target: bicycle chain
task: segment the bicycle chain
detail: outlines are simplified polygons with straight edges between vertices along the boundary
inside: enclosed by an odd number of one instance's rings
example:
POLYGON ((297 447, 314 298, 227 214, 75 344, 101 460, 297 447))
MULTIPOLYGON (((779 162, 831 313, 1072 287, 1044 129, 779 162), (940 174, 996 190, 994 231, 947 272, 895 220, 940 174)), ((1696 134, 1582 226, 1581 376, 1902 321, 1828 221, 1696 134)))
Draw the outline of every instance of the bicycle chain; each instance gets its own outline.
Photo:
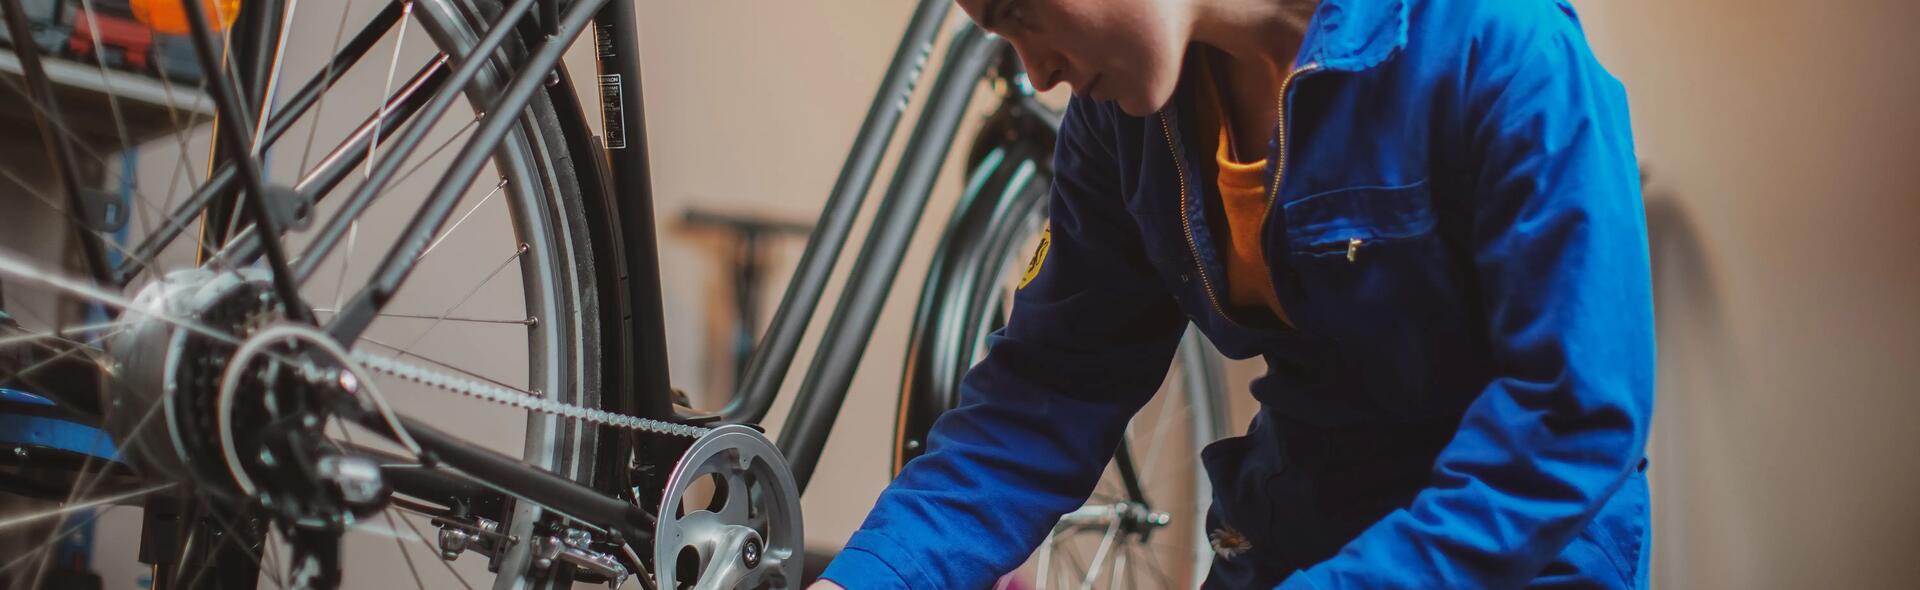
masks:
POLYGON ((570 404, 493 384, 407 363, 388 357, 356 351, 352 353, 354 360, 370 370, 451 392, 483 400, 577 420, 636 431, 699 439, 713 429, 633 416, 570 404))

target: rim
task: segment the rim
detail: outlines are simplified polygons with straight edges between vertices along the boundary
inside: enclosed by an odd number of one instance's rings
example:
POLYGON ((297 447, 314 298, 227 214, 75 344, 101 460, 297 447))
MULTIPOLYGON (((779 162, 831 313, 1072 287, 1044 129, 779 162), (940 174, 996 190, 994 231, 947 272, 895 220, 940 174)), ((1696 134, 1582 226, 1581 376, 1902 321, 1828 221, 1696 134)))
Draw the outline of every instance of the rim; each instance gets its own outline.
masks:
MULTIPOLYGON (((525 117, 494 152, 491 167, 505 179, 502 183, 481 182, 469 187, 460 205, 460 219, 443 228, 422 258, 437 254, 437 263, 465 259, 447 254, 475 240, 476 228, 506 220, 512 237, 499 257, 473 263, 481 273, 474 285, 448 289, 446 297, 417 302, 422 276, 410 281, 400 300, 423 307, 418 311, 397 306, 380 318, 356 348, 378 351, 492 381, 524 382, 526 390, 551 393, 570 403, 589 403, 597 364, 581 339, 597 329, 580 316, 593 295, 591 274, 578 272, 590 258, 581 228, 572 227, 578 214, 555 187, 561 183, 549 152, 564 147, 547 145, 537 126, 525 117), (443 363, 445 356, 434 353, 438 341, 487 331, 496 330, 483 338, 503 343, 524 342, 524 370, 510 377, 471 363, 443 363), (501 289, 494 279, 516 265, 522 282, 520 290, 501 289), (489 316, 481 312, 517 308, 525 314, 489 316), (524 336, 511 333, 514 323, 523 326, 524 336)), ((377 80, 384 69, 383 99, 395 91, 425 42, 455 56, 477 39, 463 4, 452 0, 412 0, 398 30, 387 33, 386 49, 375 47, 363 62, 341 78, 370 70, 377 80)), ((421 551, 433 560, 432 527, 403 512, 398 518, 391 507, 387 513, 365 519, 352 535, 342 561, 348 586, 356 586, 354 571, 373 564, 365 559, 380 552, 392 556, 395 546, 417 585, 427 586, 422 577, 449 576, 439 581, 472 586, 468 581, 489 578, 482 559, 470 557, 444 568, 414 563, 421 551), (357 551, 352 545, 367 545, 368 551, 357 551)), ((591 446, 585 431, 572 423, 541 414, 511 410, 494 414, 494 422, 515 414, 522 416, 523 430, 511 449, 532 464, 580 481, 587 478, 592 462, 584 459, 591 446)), ((340 309, 338 292, 354 283, 348 275, 372 267, 371 261, 357 255, 376 254, 385 248, 364 248, 362 234, 379 234, 375 227, 361 228, 358 221, 344 251, 335 249, 318 268, 300 294, 322 314, 340 309)), ((111 514, 115 507, 136 503, 168 487, 138 490, 140 495, 118 495, 92 515, 75 512, 0 512, 0 522, 12 525, 29 516, 36 525, 50 524, 45 544, 52 545, 81 522, 139 530, 141 523, 126 512, 111 514)), ((177 149, 164 202, 159 195, 136 194, 133 203, 147 216, 133 215, 138 234, 150 235, 153 230, 152 214, 164 217, 175 206, 178 188, 193 188, 202 178, 193 171, 190 133, 181 130, 147 144, 177 149)), ((283 163, 298 160, 297 173, 305 176, 316 155, 314 138, 328 133, 320 124, 332 98, 335 110, 356 122, 368 113, 364 107, 354 95, 335 89, 326 92, 296 129, 307 129, 306 147, 283 141, 272 153, 283 163)), ((369 217, 390 207, 412 207, 397 198, 432 175, 414 176, 447 146, 460 142, 473 123, 451 115, 437 124, 453 131, 438 148, 417 154, 407 173, 382 192, 373 209, 360 217, 370 226, 376 225, 369 217)), ((286 564, 285 542, 272 535, 248 558, 262 564, 261 587, 285 587, 285 572, 274 570, 286 564)), ((69 493, 68 504, 86 504, 110 469, 87 462, 69 493)), ((498 70, 485 73, 464 92, 469 106, 487 104, 504 78, 498 70)), ((542 512, 529 503, 518 502, 513 510, 508 530, 529 533, 542 512)), ((354 2, 341 5, 338 28, 326 27, 335 52, 351 30, 354 2)), ((180 257, 179 247, 140 261, 146 282, 155 280, 154 268, 167 266, 163 259, 180 257)), ((286 22, 325 22, 331 19, 300 14, 300 2, 287 2, 286 22)), ((102 550, 94 552, 96 560, 127 551, 102 534, 102 550)), ((514 560, 525 561, 525 542, 505 558, 505 571, 521 571, 514 560)), ((388 396, 404 406, 406 386, 383 384, 388 396)), ((166 79, 163 71, 161 81, 165 91, 189 97, 195 93, 166 79)), ((497 587, 535 586, 535 581, 509 575, 497 587)), ((289 246, 300 252, 308 237, 295 232, 286 237, 289 246)), ((206 506, 208 497, 184 494, 189 510, 206 506)), ((329 218, 334 204, 323 202, 313 216, 317 220, 329 218)), ((28 563, 35 571, 21 587, 43 579, 45 567, 28 563)), ((50 328, 64 323, 58 318, 23 318, 50 328)), ((118 126, 122 145, 135 145, 123 123, 118 126)), ((378 142, 363 155, 369 163, 380 155, 378 142)), ((245 523, 228 521, 216 523, 230 532, 245 523)), ((105 81, 119 78, 100 64, 100 77, 105 81)), ((280 80, 282 62, 273 63, 273 85, 280 80)), ((336 430, 345 442, 353 442, 349 427, 336 430)), ((108 329, 80 341, 98 344, 108 329)), ((174 576, 190 579, 199 575, 181 569, 174 576)), ((283 47, 288 37, 299 34, 293 27, 279 39, 283 47)), ((383 2, 361 2, 360 8, 380 8, 383 2)), ((10 535, 20 530, 0 525, 0 535, 10 535)), ((181 239, 190 251, 199 237, 181 239)), ((48 332, 38 337, 77 340, 48 332)), ((323 3, 308 3, 309 14, 314 7, 332 8, 323 3)), ((116 120, 122 117, 119 103, 112 107, 116 120)), ((138 281, 125 292, 137 292, 143 287, 138 281)), ((503 235, 494 234, 494 242, 505 241, 503 235)), ((222 518, 217 512, 207 510, 213 519, 222 518)), ((362 436, 357 442, 370 442, 371 436, 362 436)), ((6 292, 17 297, 18 287, 6 292)))
MULTIPOLYGON (((1108 464, 1087 505, 1066 517, 1043 539, 1041 547, 1014 573, 1000 580, 1000 588, 1011 587, 1016 579, 1028 589, 1124 588, 1129 589, 1194 588, 1204 579, 1212 555, 1204 527, 1204 514, 1211 501, 1209 480, 1196 458, 1201 448, 1221 436, 1221 414, 1216 362, 1202 335, 1190 327, 1159 391, 1129 424, 1124 436, 1137 483, 1147 503, 1134 502, 1118 458, 1108 464), (1148 523, 1164 518, 1163 524, 1148 523)), ((987 335, 1002 326, 1026 263, 1025 256, 1037 246, 1044 223, 1044 208, 1037 199, 1031 210, 1014 215, 1018 228, 1012 239, 997 241, 1010 246, 998 254, 995 289, 973 334, 971 366, 985 357, 987 335)), ((1033 160, 1019 160, 1003 191, 1016 195, 1034 182, 1044 180, 1033 160)))

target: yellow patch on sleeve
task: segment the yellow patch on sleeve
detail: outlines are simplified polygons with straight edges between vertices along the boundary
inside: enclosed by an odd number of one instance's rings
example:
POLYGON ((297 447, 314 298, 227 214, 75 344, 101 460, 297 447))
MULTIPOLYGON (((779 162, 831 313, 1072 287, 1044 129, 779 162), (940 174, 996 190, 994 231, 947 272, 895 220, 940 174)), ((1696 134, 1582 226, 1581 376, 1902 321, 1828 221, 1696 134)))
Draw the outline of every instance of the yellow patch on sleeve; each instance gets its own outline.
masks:
POLYGON ((1048 253, 1050 242, 1050 226, 1045 228, 1034 253, 1029 261, 1017 289, 1024 289, 1038 274, 1044 263, 1048 253))

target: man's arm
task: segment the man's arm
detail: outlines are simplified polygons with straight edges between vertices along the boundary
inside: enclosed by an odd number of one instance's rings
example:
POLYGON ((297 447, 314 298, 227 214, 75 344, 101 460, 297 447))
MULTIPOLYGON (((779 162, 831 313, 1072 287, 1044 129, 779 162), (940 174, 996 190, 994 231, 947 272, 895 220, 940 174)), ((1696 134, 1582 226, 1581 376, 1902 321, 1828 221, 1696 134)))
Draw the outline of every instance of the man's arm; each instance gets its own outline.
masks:
POLYGON ((1034 277, 1017 291, 1009 324, 992 336, 989 356, 962 379, 960 406, 940 417, 930 433, 929 452, 906 466, 823 577, 856 590, 899 588, 930 590, 983 588, 1024 561, 1061 514, 1078 507, 1093 488, 1116 448, 1125 425, 1163 381, 1186 321, 1147 262, 1138 229, 1124 207, 1113 155, 1105 139, 1111 131, 1095 104, 1076 98, 1066 113, 1054 158, 1056 177, 1049 205, 1049 236, 1034 277))
POLYGON ((1280 588, 1503 588, 1523 585, 1558 555, 1632 473, 1643 456, 1653 405, 1654 336, 1648 252, 1624 91, 1595 61, 1570 15, 1558 15, 1539 31, 1515 42, 1508 63, 1487 65, 1469 98, 1479 178, 1473 217, 1473 256, 1493 349, 1495 376, 1468 408, 1455 438, 1439 455, 1430 485, 1406 509, 1395 511, 1357 537, 1333 558, 1292 576, 1280 588))

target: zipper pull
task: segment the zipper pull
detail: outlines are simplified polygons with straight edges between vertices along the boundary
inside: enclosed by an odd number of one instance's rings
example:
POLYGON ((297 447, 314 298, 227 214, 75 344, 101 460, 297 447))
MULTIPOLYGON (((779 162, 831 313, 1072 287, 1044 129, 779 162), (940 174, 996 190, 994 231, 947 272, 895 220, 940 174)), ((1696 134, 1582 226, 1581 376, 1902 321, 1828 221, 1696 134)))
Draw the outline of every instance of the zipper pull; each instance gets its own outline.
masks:
POLYGON ((1346 258, 1351 263, 1356 262, 1358 249, 1365 243, 1360 237, 1351 237, 1347 245, 1346 258))

